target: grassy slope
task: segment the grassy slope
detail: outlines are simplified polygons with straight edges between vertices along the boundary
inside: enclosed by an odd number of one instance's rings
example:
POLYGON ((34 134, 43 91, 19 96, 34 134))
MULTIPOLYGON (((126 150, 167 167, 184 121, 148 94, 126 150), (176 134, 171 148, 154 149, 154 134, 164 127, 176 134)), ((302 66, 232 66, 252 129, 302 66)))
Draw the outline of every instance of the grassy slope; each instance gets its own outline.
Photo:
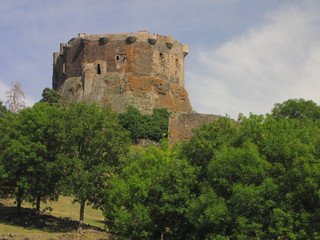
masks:
MULTIPOLYGON (((25 239, 23 238, 35 239, 107 239, 106 233, 100 232, 93 229, 86 229, 82 235, 75 233, 76 220, 79 218, 79 210, 80 208, 78 203, 72 204, 72 198, 61 196, 58 202, 50 202, 46 204, 42 204, 41 208, 51 207, 53 212, 46 211, 45 214, 56 217, 54 221, 48 219, 46 223, 50 227, 40 227, 29 224, 20 223, 18 224, 11 219, 11 220, 4 221, 1 216, 5 214, 9 215, 16 210, 12 206, 14 206, 14 200, 0 200, 0 233, 0 237, 7 237, 11 234, 17 239, 25 239), (69 223, 70 228, 64 227, 69 223)), ((97 227, 104 228, 102 212, 99 210, 92 209, 90 206, 86 206, 85 211, 85 223, 97 227)), ((33 208, 30 204, 24 203, 23 208, 33 208)))

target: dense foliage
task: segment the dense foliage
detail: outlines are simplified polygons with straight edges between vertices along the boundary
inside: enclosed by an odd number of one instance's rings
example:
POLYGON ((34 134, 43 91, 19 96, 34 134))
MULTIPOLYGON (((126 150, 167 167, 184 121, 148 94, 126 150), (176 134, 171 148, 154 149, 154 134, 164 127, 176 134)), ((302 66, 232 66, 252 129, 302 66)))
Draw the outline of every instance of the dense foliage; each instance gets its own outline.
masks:
POLYGON ((163 138, 167 137, 168 131, 168 121, 170 113, 164 108, 154 109, 152 115, 146 115, 142 114, 138 109, 130 105, 125 113, 120 113, 119 116, 120 122, 123 127, 129 131, 130 131, 132 140, 144 139, 148 139, 158 141, 163 138))
MULTIPOLYGON (((226 118, 204 125, 195 131, 195 135, 189 141, 173 149, 148 150, 132 157, 128 164, 108 187, 106 199, 105 214, 109 220, 107 224, 111 231, 122 239, 262 239, 320 239, 319 222, 320 214, 320 122, 310 115, 295 117, 282 113, 283 117, 272 115, 251 115, 247 117, 240 116, 239 122, 226 118), (166 211, 162 211, 163 207, 177 211, 172 215, 166 211), (171 167, 166 164, 165 158, 170 158, 171 167)), ((299 109, 306 102, 299 100, 295 107, 299 109)), ((276 105, 273 113, 285 105, 276 105)))
POLYGON ((0 101, 0 118, 4 117, 7 113, 8 111, 4 105, 3 106, 3 102, 0 101))
POLYGON ((80 222, 84 217, 84 204, 88 202, 97 206, 101 206, 101 200, 99 196, 108 180, 108 176, 111 176, 128 151, 130 140, 127 133, 118 122, 117 115, 108 109, 100 110, 98 106, 79 104, 64 108, 46 103, 37 103, 34 107, 24 109, 16 114, 7 114, 0 123, 0 192, 2 197, 12 196, 16 198, 18 212, 24 200, 37 204, 35 209, 39 210, 41 201, 57 198, 59 194, 65 194, 73 196, 81 203, 80 222))
POLYGON ((275 106, 272 111, 272 116, 277 119, 282 118, 301 118, 316 119, 320 119, 320 107, 316 103, 311 100, 306 100, 301 98, 299 99, 290 99, 282 103, 279 103, 275 104, 275 106))
POLYGON ((58 171, 59 164, 56 160, 56 156, 59 152, 59 147, 57 142, 59 138, 57 135, 59 130, 59 120, 58 109, 54 107, 50 107, 46 104, 37 104, 32 108, 22 109, 19 114, 10 114, 5 117, 1 125, 2 135, 0 139, 0 154, 1 165, 6 174, 2 175, 1 182, 6 194, 12 195, 16 196, 18 211, 23 200, 27 200, 36 203, 38 211, 40 207, 40 201, 49 198, 55 198, 57 195, 57 185, 62 173, 58 171))
POLYGON ((46 87, 43 91, 42 96, 42 100, 41 98, 40 102, 48 102, 50 105, 57 104, 61 98, 61 96, 58 92, 53 89, 47 88, 46 87))
POLYGON ((194 239, 318 239, 319 232, 318 227, 320 205, 319 201, 320 179, 319 151, 320 135, 319 123, 310 120, 288 119, 276 120, 270 116, 265 117, 252 115, 248 118, 242 117, 240 127, 230 135, 230 126, 224 122, 232 124, 232 120, 224 119, 209 124, 200 128, 190 142, 186 143, 182 152, 192 163, 199 155, 201 162, 195 163, 202 167, 207 166, 202 171, 203 175, 199 176, 201 180, 198 196, 192 200, 190 212, 196 227, 194 239), (221 138, 226 137, 224 133, 228 133, 227 140, 221 142, 221 138), (202 146, 201 150, 196 146, 202 146), (215 145, 215 151, 211 147, 215 145), (225 131, 220 130, 224 127, 225 131))
MULTIPOLYGON (((127 112, 118 117, 108 110, 100 110, 97 106, 75 105, 67 108, 45 103, 40 103, 16 113, 6 113, 0 120, 0 197, 12 196, 16 198, 18 208, 24 199, 35 203, 38 209, 41 201, 54 198, 63 193, 73 196, 82 204, 81 211, 83 215, 84 204, 89 203, 102 208, 106 219, 107 228, 119 239, 188 239, 192 240, 265 239, 320 239, 320 120, 318 116, 319 106, 311 101, 293 99, 276 105, 271 114, 261 115, 240 116, 238 122, 231 119, 222 117, 217 121, 206 124, 195 130, 191 140, 169 148, 164 141, 160 147, 132 148, 128 155, 129 140, 128 135, 135 139, 146 136, 152 125, 138 110, 130 107, 127 112), (123 125, 130 133, 124 130, 123 125)), ((152 116, 158 127, 168 123, 164 120, 169 114, 164 110, 155 110, 152 116)), ((159 133, 157 140, 166 134, 167 128, 165 132, 152 130, 159 133)))
POLYGON ((127 153, 130 143, 127 132, 121 126, 118 122, 117 115, 108 109, 100 111, 98 106, 93 105, 89 106, 82 104, 70 106, 63 114, 63 127, 62 131, 63 137, 63 159, 67 165, 67 171, 64 180, 66 188, 64 192, 75 197, 75 200, 80 202, 81 207, 80 212, 80 223, 84 218, 84 208, 86 203, 93 204, 97 207, 101 205, 101 191, 106 185, 110 177, 117 169, 124 157, 127 153))
POLYGON ((191 229, 192 224, 185 213, 188 212, 188 199, 193 195, 192 190, 195 183, 195 169, 184 160, 177 158, 176 154, 167 148, 151 148, 141 152, 133 153, 127 164, 119 175, 112 180, 106 191, 106 200, 104 208, 108 221, 108 226, 112 231, 123 239, 160 239, 161 235, 165 239, 188 239, 189 228, 191 229))

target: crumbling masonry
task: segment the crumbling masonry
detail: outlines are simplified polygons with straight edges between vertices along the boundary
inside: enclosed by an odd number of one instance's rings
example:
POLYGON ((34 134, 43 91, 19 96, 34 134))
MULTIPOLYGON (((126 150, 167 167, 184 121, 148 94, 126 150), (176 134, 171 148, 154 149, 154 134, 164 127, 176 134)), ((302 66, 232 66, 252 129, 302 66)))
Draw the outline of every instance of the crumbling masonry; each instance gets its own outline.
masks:
MULTIPOLYGON (((53 88, 62 94, 62 102, 80 102, 95 103, 101 106, 109 106, 115 111, 121 112, 125 111, 128 105, 135 106, 144 113, 151 113, 154 108, 165 108, 174 113, 169 124, 169 129, 172 134, 171 141, 188 139, 190 135, 190 128, 186 125, 182 126, 187 118, 194 128, 201 124, 196 122, 200 115, 193 112, 188 97, 184 81, 184 59, 188 53, 188 46, 182 44, 168 36, 163 36, 159 34, 151 35, 146 31, 140 31, 136 33, 102 34, 89 35, 80 33, 77 38, 73 38, 67 43, 60 43, 60 52, 53 53, 53 88), (180 129, 179 135, 175 129, 180 129), (180 124, 179 119, 184 119, 180 124), (184 117, 180 117, 184 114, 188 114, 184 117)), ((211 121, 212 117, 202 116, 201 123, 211 121)))

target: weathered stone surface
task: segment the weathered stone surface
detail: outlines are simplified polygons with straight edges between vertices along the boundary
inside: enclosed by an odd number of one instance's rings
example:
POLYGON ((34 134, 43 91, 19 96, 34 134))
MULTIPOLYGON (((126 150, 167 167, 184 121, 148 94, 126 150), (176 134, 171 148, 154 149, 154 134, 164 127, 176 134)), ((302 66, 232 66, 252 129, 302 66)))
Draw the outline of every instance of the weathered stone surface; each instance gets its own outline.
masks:
POLYGON ((90 103, 96 103, 101 106, 109 106, 116 111, 124 111, 128 105, 132 105, 138 108, 145 113, 151 113, 153 108, 166 108, 172 112, 190 112, 192 109, 189 101, 187 92, 184 87, 184 56, 187 47, 167 36, 158 35, 151 35, 146 31, 141 31, 136 33, 87 35, 83 33, 72 39, 67 44, 61 44, 60 52, 54 53, 53 80, 53 88, 61 93, 63 102, 78 102, 82 101, 90 103), (166 46, 169 41, 171 49, 166 46))
POLYGON ((199 128, 202 124, 207 123, 218 120, 220 116, 218 115, 207 114, 203 114, 192 112, 188 112, 190 113, 177 113, 170 116, 169 121, 169 141, 170 145, 178 141, 182 141, 189 140, 193 133, 192 134, 192 129, 199 128))
POLYGON ((99 43, 102 45, 106 44, 109 40, 107 37, 102 37, 99 39, 99 43))
POLYGON ((149 38, 148 41, 151 45, 154 45, 157 41, 157 39, 155 38, 149 38))
POLYGON ((167 42, 166 45, 168 48, 169 49, 171 49, 173 45, 173 43, 169 42, 167 42))
POLYGON ((131 44, 135 42, 137 39, 135 36, 129 36, 129 38, 128 36, 126 40, 127 42, 127 43, 131 44))

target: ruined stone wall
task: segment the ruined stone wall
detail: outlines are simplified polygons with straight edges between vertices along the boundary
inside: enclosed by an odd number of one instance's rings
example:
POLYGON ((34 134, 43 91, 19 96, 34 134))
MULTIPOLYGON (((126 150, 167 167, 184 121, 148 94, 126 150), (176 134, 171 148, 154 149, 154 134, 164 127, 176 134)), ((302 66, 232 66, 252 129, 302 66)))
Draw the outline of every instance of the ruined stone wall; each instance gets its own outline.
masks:
POLYGON ((109 106, 116 111, 124 111, 128 105, 132 105, 138 108, 145 113, 151 113, 153 108, 166 108, 170 111, 175 112, 187 112, 191 111, 191 106, 184 85, 184 58, 188 53, 188 47, 167 36, 158 35, 151 35, 146 31, 141 31, 137 33, 111 34, 101 34, 93 35, 79 34, 77 38, 73 38, 67 43, 60 44, 60 52, 54 53, 53 80, 53 88, 61 93, 63 102, 78 102, 82 101, 90 103, 96 103, 102 106, 109 106))
POLYGON ((179 113, 171 115, 169 119, 169 144, 171 145, 178 141, 184 141, 189 140, 193 133, 192 134, 192 129, 199 128, 202 124, 207 123, 218 120, 220 116, 218 115, 207 114, 203 114, 192 112, 188 112, 190 113, 179 113))
POLYGON ((152 113, 153 108, 166 108, 173 113, 169 120, 169 140, 171 145, 177 141, 188 140, 192 134, 192 129, 196 128, 205 123, 217 120, 220 116, 214 115, 193 113, 184 84, 184 58, 188 53, 188 46, 183 45, 170 37, 157 34, 151 35, 146 31, 141 31, 137 33, 99 34, 94 35, 80 34, 66 43, 60 43, 60 52, 55 52, 53 56, 53 88, 61 93, 63 102, 79 102, 96 103, 101 106, 109 106, 115 111, 121 112, 126 110, 127 106, 131 105, 136 107, 144 113, 152 113))

